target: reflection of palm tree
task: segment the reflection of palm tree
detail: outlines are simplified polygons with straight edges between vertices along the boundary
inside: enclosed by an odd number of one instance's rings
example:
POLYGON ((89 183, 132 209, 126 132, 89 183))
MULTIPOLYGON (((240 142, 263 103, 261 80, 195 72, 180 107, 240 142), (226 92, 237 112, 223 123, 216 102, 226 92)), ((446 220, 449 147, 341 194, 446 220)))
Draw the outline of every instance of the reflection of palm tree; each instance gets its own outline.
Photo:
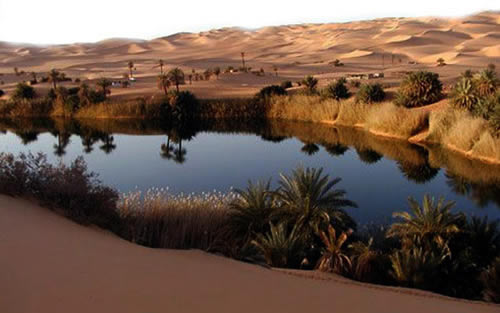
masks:
POLYGON ((108 134, 104 134, 103 138, 101 139, 104 145, 100 146, 101 151, 102 150, 107 154, 111 153, 115 148, 116 150, 116 146, 114 143, 114 138, 112 135, 108 134))
POLYGON ((82 140, 82 145, 84 146, 84 150, 83 151, 88 154, 93 151, 93 146, 96 141, 91 135, 85 135, 87 136, 83 136, 81 140, 82 140))
POLYGON ((27 132, 16 133, 16 135, 20 138, 23 145, 27 145, 32 142, 36 141, 38 139, 38 135, 39 133, 35 131, 25 131, 27 132))
POLYGON ((422 164, 415 164, 408 162, 398 162, 398 167, 405 177, 409 180, 414 182, 418 184, 422 184, 430 181, 438 174, 439 170, 430 166, 427 161, 422 164))
POLYGON ((310 156, 314 154, 319 151, 319 147, 316 144, 312 143, 306 143, 301 149, 301 151, 305 153, 310 156))
POLYGON ((167 143, 161 145, 161 149, 160 156, 165 159, 169 160, 173 158, 172 150, 173 152, 174 148, 170 146, 170 138, 167 134, 167 143))
POLYGON ((325 150, 331 155, 334 156, 340 156, 344 154, 345 152, 349 150, 349 147, 345 146, 341 144, 335 144, 333 145, 329 145, 325 146, 325 150))
POLYGON ((187 153, 186 149, 183 149, 182 146, 182 140, 180 140, 178 148, 174 149, 174 156, 175 154, 174 161, 177 163, 181 164, 185 162, 186 161, 186 157, 185 157, 187 153))
POLYGON ((462 177, 447 172, 445 173, 446 179, 446 183, 451 189, 454 193, 461 195, 468 195, 471 189, 471 185, 469 181, 462 177))
POLYGON ((66 154, 66 150, 65 150, 67 146, 70 142, 69 137, 70 139, 70 135, 65 133, 61 134, 62 133, 57 133, 57 136, 58 140, 56 144, 54 144, 54 154, 59 157, 61 157, 66 154))
POLYGON ((382 157, 382 155, 381 155, 375 151, 370 149, 356 149, 356 151, 360 160, 368 164, 373 164, 379 161, 382 157))

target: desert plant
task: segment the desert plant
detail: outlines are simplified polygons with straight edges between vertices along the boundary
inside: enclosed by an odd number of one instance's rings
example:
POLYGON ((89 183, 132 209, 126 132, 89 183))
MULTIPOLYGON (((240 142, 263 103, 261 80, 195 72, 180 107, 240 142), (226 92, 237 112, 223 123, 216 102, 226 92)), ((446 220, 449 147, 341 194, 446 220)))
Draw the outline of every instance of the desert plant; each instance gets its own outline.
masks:
POLYGON ((129 74, 130 76, 128 77, 133 78, 133 77, 134 62, 133 61, 129 61, 127 64, 127 66, 129 70, 129 74))
POLYGON ((52 69, 48 74, 48 81, 52 83, 53 85, 53 89, 56 90, 57 88, 57 84, 61 79, 61 73, 55 69, 52 69))
POLYGON ((198 100, 195 95, 188 91, 183 91, 179 92, 176 91, 169 93, 169 102, 171 110, 172 116, 179 121, 183 122, 197 115, 199 104, 198 100))
POLYGON ((367 244, 361 241, 354 242, 348 246, 352 253, 351 255, 352 265, 352 274, 354 279, 361 281, 369 282, 373 282, 381 279, 377 277, 384 276, 384 272, 380 263, 381 253, 374 248, 374 241, 373 237, 369 237, 367 244))
POLYGON ((184 72, 179 68, 175 68, 171 70, 170 70, 167 75, 168 78, 176 87, 177 92, 179 92, 179 86, 180 84, 184 84, 184 72))
POLYGON ((483 299, 489 302, 500 303, 500 257, 497 257, 495 261, 482 273, 480 278, 482 283, 484 287, 483 294, 483 299))
POLYGON ((306 87, 308 92, 310 93, 314 93, 316 90, 317 85, 318 83, 318 79, 310 75, 308 75, 303 79, 302 84, 306 87))
POLYGON ((485 69, 480 72, 474 76, 475 84, 477 91, 479 97, 485 97, 493 95, 496 91, 499 83, 495 70, 485 69))
POLYGON ((458 108, 463 108, 472 111, 476 105, 479 99, 476 88, 475 83, 473 79, 464 77, 455 85, 450 95, 451 101, 454 106, 458 108))
POLYGON ((258 182, 254 185, 250 180, 246 190, 235 189, 237 196, 229 205, 229 219, 228 223, 231 234, 236 238, 240 239, 244 243, 258 234, 265 233, 268 229, 271 214, 273 210, 272 196, 270 186, 270 181, 266 182, 258 182))
POLYGON ((111 93, 111 90, 109 88, 112 84, 111 80, 110 80, 106 78, 100 78, 96 83, 96 84, 101 90, 101 92, 105 99, 110 93, 111 93))
POLYGON ((344 219, 341 209, 345 207, 356 207, 355 203, 345 198, 346 192, 343 190, 331 189, 342 180, 340 178, 330 179, 328 175, 322 175, 323 169, 308 168, 304 168, 300 166, 293 171, 291 176, 280 174, 281 179, 279 183, 280 187, 275 193, 275 195, 280 204, 280 212, 283 217, 298 227, 305 236, 309 236, 319 233, 319 230, 330 224, 337 225, 341 228, 348 228, 345 225, 350 223, 344 219))
POLYGON ((292 88, 293 86, 292 82, 288 80, 284 81, 279 85, 284 89, 292 88))
POLYGON ((220 67, 215 67, 213 70, 213 74, 215 74, 217 79, 219 79, 219 75, 221 74, 221 70, 220 67))
POLYGON ((259 102, 267 102, 269 101, 271 97, 275 96, 286 95, 287 91, 282 87, 277 85, 272 85, 262 88, 254 97, 254 99, 259 102))
POLYGON ((386 95, 384 89, 381 84, 377 83, 373 84, 361 84, 360 88, 356 94, 356 101, 358 102, 367 103, 380 102, 384 100, 386 95))
POLYGON ((330 84, 324 89, 323 88, 322 94, 324 97, 331 98, 338 101, 342 99, 346 99, 350 96, 350 92, 346 86, 346 82, 347 82, 345 78, 342 78, 338 79, 334 82, 330 84))
POLYGON ((390 237, 398 237, 403 239, 403 243, 411 245, 415 237, 425 242, 432 242, 444 247, 451 234, 461 232, 458 226, 463 216, 451 213, 451 209, 456 204, 453 202, 445 202, 443 197, 436 201, 428 195, 425 195, 421 206, 417 201, 411 197, 408 199, 411 213, 407 212, 396 212, 392 215, 403 220, 400 222, 393 223, 387 234, 390 237))
POLYGON ((164 92, 167 97, 168 94, 168 90, 171 84, 171 81, 168 76, 164 74, 160 74, 157 79, 157 87, 164 92))
POLYGON ((439 75, 435 73, 423 71, 409 73, 401 83, 396 100, 396 104, 407 107, 417 107, 433 103, 439 101, 442 97, 442 84, 439 79, 439 75))
POLYGON ((164 75, 163 74, 164 61, 161 59, 159 59, 158 64, 158 65, 160 68, 160 75, 164 75))
POLYGON ((446 65, 445 60, 442 58, 438 58, 436 62, 437 62, 437 66, 441 67, 446 65))
POLYGON ((35 89, 27 84, 25 83, 18 83, 16 86, 15 90, 13 91, 12 98, 16 100, 27 100, 32 99, 36 96, 35 89))
POLYGON ((270 224, 268 233, 262 234, 258 234, 252 244, 261 252, 265 259, 267 264, 274 267, 298 267, 304 258, 304 241, 297 228, 295 225, 290 231, 287 223, 281 223, 277 225, 270 224))
POLYGON ((339 274, 345 274, 350 272, 352 266, 350 258, 341 250, 348 237, 347 233, 343 232, 337 238, 336 232, 332 225, 328 225, 327 233, 323 231, 319 231, 319 236, 323 243, 324 247, 322 250, 322 254, 316 266, 318 270, 326 272, 333 272, 339 274))
POLYGON ((419 288, 431 290, 435 288, 433 281, 437 276, 441 265, 449 255, 447 252, 443 251, 438 252, 430 251, 421 247, 412 247, 410 248, 396 251, 389 256, 391 263, 391 267, 390 274, 398 284, 406 287, 419 288))

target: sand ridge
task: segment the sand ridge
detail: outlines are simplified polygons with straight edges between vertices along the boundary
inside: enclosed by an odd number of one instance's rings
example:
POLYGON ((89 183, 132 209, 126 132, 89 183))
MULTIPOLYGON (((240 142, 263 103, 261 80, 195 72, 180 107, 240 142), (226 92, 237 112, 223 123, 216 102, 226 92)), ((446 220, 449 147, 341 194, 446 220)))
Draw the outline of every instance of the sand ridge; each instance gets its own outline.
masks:
POLYGON ((442 313, 481 312, 498 312, 499 306, 448 298, 430 293, 399 288, 389 288, 352 282, 342 278, 326 278, 322 275, 314 275, 303 278, 304 272, 295 272, 291 275, 197 251, 156 250, 137 246, 100 230, 81 226, 27 201, 0 196, 0 247, 4 257, 0 258, 0 309, 3 313, 86 312, 236 312, 375 312, 438 312, 442 313))

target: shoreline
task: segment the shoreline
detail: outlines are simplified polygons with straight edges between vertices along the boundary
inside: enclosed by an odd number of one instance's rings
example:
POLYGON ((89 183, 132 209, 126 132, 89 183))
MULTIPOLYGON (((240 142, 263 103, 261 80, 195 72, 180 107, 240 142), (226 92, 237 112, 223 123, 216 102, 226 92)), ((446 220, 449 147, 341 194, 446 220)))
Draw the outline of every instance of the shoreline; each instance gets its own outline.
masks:
POLYGON ((439 308, 440 312, 496 312, 499 306, 495 304, 452 298, 428 292, 404 288, 371 285, 352 281, 332 275, 325 279, 323 273, 268 269, 195 250, 163 250, 146 248, 128 242, 100 229, 81 226, 28 200, 0 195, 0 233, 6 240, 1 241, 0 249, 9 249, 11 257, 0 259, 0 267, 6 278, 0 285, 0 302, 6 313, 25 312, 53 312, 55 300, 60 310, 66 309, 73 312, 104 311, 136 312, 140 311, 211 312, 233 312, 237 308, 242 312, 276 312, 287 308, 288 312, 303 312, 307 311, 326 312, 334 310, 373 312, 430 312, 439 308), (37 261, 32 263, 34 255, 37 261), (338 299, 332 303, 332 297, 338 299))

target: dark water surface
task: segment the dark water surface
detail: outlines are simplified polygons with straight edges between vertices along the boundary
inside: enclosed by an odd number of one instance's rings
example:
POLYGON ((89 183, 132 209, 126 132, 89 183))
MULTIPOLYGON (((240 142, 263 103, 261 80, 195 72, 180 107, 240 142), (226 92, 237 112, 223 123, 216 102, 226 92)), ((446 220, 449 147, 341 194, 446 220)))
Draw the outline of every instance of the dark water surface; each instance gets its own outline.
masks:
POLYGON ((0 152, 44 152, 53 163, 60 160, 67 163, 82 155, 92 171, 99 173, 101 181, 123 192, 154 187, 169 187, 172 192, 228 191, 231 187, 244 188, 249 180, 273 178, 275 184, 280 172, 288 173, 298 165, 314 167, 323 167, 325 172, 343 180, 336 186, 347 191, 348 198, 357 202, 360 208, 349 209, 349 213, 361 223, 376 222, 390 222, 392 212, 407 209, 407 197, 412 196, 421 200, 425 192, 457 202, 456 209, 472 215, 500 218, 500 166, 489 165, 467 159, 436 147, 422 147, 370 135, 362 131, 307 123, 275 121, 268 122, 256 121, 207 121, 180 128, 173 128, 160 122, 127 120, 111 121, 5 120, 0 123, 0 152))

